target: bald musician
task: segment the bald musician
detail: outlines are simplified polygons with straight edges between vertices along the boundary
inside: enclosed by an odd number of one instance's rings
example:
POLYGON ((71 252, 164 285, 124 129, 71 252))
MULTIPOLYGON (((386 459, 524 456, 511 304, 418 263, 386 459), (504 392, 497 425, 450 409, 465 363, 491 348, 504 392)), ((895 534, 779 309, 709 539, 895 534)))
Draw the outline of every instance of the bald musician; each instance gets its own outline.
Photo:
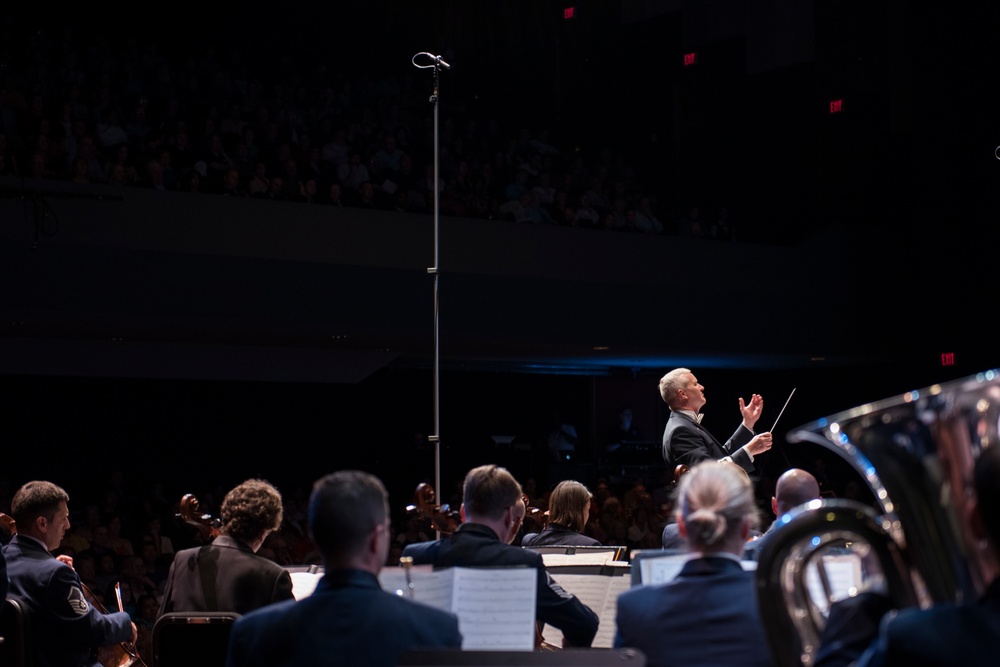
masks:
POLYGON ((34 649, 34 664, 38 667, 79 667, 97 665, 96 647, 115 646, 124 641, 136 641, 136 627, 125 612, 104 614, 89 604, 83 591, 79 578, 67 559, 57 559, 51 552, 59 546, 69 525, 68 495, 61 487, 46 481, 32 481, 21 487, 11 501, 11 513, 18 531, 2 551, 7 564, 11 595, 24 600, 30 612, 34 649))
MULTIPOLYGON (((776 484, 775 493, 771 500, 771 507, 776 517, 780 517, 797 507, 820 497, 820 491, 818 483, 813 475, 802 469, 793 468, 788 470, 780 476, 776 484)), ((758 556, 768 539, 779 525, 776 518, 763 535, 748 542, 744 549, 743 558, 747 560, 757 560, 758 556)))

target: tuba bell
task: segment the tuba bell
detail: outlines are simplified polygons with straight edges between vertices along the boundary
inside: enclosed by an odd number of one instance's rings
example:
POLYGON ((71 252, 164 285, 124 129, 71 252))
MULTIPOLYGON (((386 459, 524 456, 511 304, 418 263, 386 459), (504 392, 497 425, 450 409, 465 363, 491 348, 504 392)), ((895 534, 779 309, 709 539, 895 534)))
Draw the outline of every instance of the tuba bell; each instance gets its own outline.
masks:
POLYGON ((970 377, 906 393, 849 410, 795 429, 787 435, 789 442, 809 442, 828 448, 846 460, 867 484, 875 499, 874 506, 841 499, 812 501, 777 519, 779 527, 760 551, 756 577, 761 614, 775 658, 779 665, 811 666, 816 657, 829 606, 839 600, 872 590, 886 595, 894 608, 976 600, 996 574, 984 546, 972 536, 966 525, 967 511, 973 494, 972 469, 981 452, 1000 441, 1000 371, 989 370, 970 377))

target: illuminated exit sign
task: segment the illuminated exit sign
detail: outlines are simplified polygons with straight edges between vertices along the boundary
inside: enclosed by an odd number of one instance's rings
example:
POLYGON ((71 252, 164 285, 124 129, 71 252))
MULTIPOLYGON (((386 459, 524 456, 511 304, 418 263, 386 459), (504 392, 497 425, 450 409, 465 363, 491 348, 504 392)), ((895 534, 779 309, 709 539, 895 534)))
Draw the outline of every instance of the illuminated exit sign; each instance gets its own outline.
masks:
POLYGON ((838 99, 830 101, 829 106, 829 113, 833 114, 835 113, 839 113, 843 111, 843 99, 838 99))
POLYGON ((697 52, 692 52, 683 54, 683 66, 691 66, 697 64, 697 52))
POLYGON ((955 365, 955 354, 952 352, 945 352, 947 353, 942 353, 940 357, 941 361, 941 366, 946 367, 955 365))

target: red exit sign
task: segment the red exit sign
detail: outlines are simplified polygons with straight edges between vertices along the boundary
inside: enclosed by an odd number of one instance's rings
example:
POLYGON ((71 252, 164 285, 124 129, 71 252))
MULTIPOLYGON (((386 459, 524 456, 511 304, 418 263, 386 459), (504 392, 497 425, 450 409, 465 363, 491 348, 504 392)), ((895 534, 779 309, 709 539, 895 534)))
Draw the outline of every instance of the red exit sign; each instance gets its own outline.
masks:
POLYGON ((692 52, 683 54, 683 66, 691 66, 697 64, 697 52, 692 52))
POLYGON ((838 99, 830 101, 829 106, 829 113, 833 114, 835 113, 839 113, 843 111, 843 99, 838 99))
POLYGON ((563 14, 564 20, 568 20, 574 18, 575 14, 575 7, 565 7, 563 14))
POLYGON ((955 366, 955 354, 952 352, 947 352, 940 355, 941 362, 941 366, 945 367, 948 366, 955 366))

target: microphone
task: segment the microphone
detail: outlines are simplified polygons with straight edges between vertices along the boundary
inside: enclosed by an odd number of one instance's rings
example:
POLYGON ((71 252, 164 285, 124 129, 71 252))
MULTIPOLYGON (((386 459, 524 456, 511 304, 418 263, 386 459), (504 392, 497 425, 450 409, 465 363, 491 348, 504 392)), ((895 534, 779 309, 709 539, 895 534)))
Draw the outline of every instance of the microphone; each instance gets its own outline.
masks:
POLYGON ((447 70, 451 68, 450 64, 443 60, 442 56, 438 56, 427 52, 423 52, 415 54, 411 60, 414 65, 419 68, 426 68, 439 67, 442 69, 447 70), (423 57, 425 61, 430 61, 429 64, 418 64, 416 59, 423 57))

